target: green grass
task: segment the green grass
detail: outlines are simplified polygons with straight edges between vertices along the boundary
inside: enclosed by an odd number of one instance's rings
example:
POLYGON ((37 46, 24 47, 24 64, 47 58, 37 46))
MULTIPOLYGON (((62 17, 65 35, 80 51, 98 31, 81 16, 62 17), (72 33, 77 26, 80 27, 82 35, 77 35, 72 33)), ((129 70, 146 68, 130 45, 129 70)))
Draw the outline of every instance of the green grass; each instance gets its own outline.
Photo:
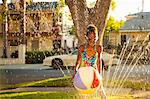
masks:
MULTIPOLYGON (((72 87, 73 85, 71 78, 72 77, 67 76, 65 77, 55 78, 51 78, 39 81, 25 83, 19 84, 8 86, 2 89, 11 89, 15 88, 30 87, 72 87)), ((124 85, 123 83, 123 88, 130 88, 134 90, 143 90, 150 91, 150 83, 140 82, 125 81, 124 85)), ((113 87, 115 83, 116 84, 118 85, 120 82, 121 81, 112 81, 112 85, 109 80, 108 85, 108 87, 113 87)))
POLYGON ((131 95, 120 95, 116 96, 108 96, 108 99, 133 99, 135 98, 131 95))
POLYGON ((71 77, 67 76, 65 77, 55 78, 51 78, 39 81, 32 82, 24 83, 13 85, 7 86, 1 89, 11 89, 25 87, 69 87, 73 86, 72 83, 71 77))
MULTIPOLYGON (((56 92, 1 92, 0 95, 0 99, 81 99, 78 97, 80 96, 75 93, 56 92)), ((71 87, 73 86, 72 82, 71 77, 67 76, 65 77, 55 78, 51 78, 39 81, 25 83, 13 85, 5 87, 4 89, 16 88, 27 87, 71 87)), ((122 86, 125 88, 130 88, 134 90, 143 90, 150 91, 150 83, 139 82, 125 81, 124 85, 122 86)), ((133 99, 133 96, 129 95, 124 96, 124 95, 120 96, 109 96, 109 98, 107 99, 133 99)), ((115 83, 116 84, 121 83, 118 81, 112 81, 111 85, 109 80, 108 84, 108 87, 113 87, 115 83)), ((97 98, 90 98, 93 99, 99 99, 97 98)))
POLYGON ((0 94, 0 99, 73 99, 74 96, 75 98, 75 94, 71 93, 57 92, 18 92, 14 93, 6 93, 0 94))
MULTIPOLYGON (((9 92, 1 94, 0 95, 0 99, 81 99, 79 96, 79 94, 72 93, 56 92, 24 92, 8 93, 9 92)), ((116 96, 108 96, 108 99, 133 99, 133 96, 129 95, 120 95, 116 96)), ((95 97, 89 96, 91 97, 87 99, 98 99, 101 97, 97 96, 93 96, 95 97)))
MULTIPOLYGON (((140 82, 126 81, 124 81, 124 83, 122 87, 125 88, 131 88, 133 90, 141 90, 150 91, 150 83, 140 82)), ((116 85, 120 85, 120 81, 112 81, 112 83, 110 83, 111 79, 108 83, 108 87, 113 87, 115 84, 115 87, 118 87, 116 85)))

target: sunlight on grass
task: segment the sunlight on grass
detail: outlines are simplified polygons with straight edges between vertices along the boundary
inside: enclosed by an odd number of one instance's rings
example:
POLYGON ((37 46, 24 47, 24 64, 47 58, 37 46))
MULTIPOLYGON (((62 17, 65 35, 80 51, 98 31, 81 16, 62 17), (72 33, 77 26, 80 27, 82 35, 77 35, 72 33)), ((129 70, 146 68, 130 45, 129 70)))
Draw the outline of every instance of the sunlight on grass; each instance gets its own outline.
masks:
POLYGON ((123 96, 108 96, 108 99, 134 99, 134 97, 130 95, 127 95, 123 96))
MULTIPOLYGON (((0 94, 0 99, 11 99, 9 98, 13 99, 11 98, 16 99, 80 99, 78 94, 72 93, 57 92, 17 92, 15 93, 6 93, 0 94)), ((108 96, 108 99, 132 99, 134 98, 130 95, 124 95, 126 96, 121 95, 123 96, 108 96)), ((87 99, 98 99, 101 97, 96 96, 98 97, 91 97, 87 99)))
MULTIPOLYGON (((13 97, 22 96, 29 95, 38 94, 40 92, 22 92, 16 93, 18 92, 14 93, 10 93, 6 94, 8 93, 2 94, 1 93, 0 98, 7 97, 5 98, 9 97, 13 97)), ((49 92, 44 92, 42 93, 47 94, 49 92)))
POLYGON ((18 92, 14 93, 10 93, 6 94, 8 93, 2 94, 0 94, 0 99, 11 99, 9 98, 18 99, 63 99, 61 98, 66 99, 70 99, 68 97, 72 98, 74 95, 75 94, 70 93, 56 92, 21 92, 17 93, 18 92))
MULTIPOLYGON (((123 88, 131 88, 133 90, 141 90, 150 91, 150 83, 140 82, 135 82, 131 81, 127 80, 129 81, 124 81, 124 83, 122 87, 123 88)), ((117 88, 118 86, 121 82, 119 81, 113 81, 109 80, 107 87, 114 87, 115 84, 116 86, 117 88), (111 84, 110 85, 110 83, 111 83, 111 84)))
MULTIPOLYGON (((13 85, 8 86, 3 88, 4 89, 11 89, 15 88, 30 87, 73 87, 73 85, 72 80, 70 76, 64 76, 66 77, 55 78, 51 78, 39 81, 25 83, 13 85)), ((125 88, 130 88, 134 90, 143 90, 150 91, 150 83, 140 82, 125 81, 125 82, 122 87, 125 88)), ((108 85, 104 87, 108 87, 109 89, 109 87, 113 88, 114 85, 117 85, 121 82, 119 81, 112 81, 111 85, 110 83, 111 79, 108 83, 108 85)))
POLYGON ((34 82, 22 84, 18 85, 18 86, 22 87, 26 87, 33 86, 31 87, 35 86, 36 88, 36 86, 41 87, 41 86, 46 87, 51 87, 49 86, 58 87, 63 86, 63 87, 71 85, 69 83, 71 82, 71 78, 66 76, 66 77, 55 78, 51 78, 44 80, 34 82))
POLYGON ((71 77, 67 76, 63 77, 57 78, 51 78, 39 81, 31 82, 24 83, 13 85, 8 86, 3 88, 4 89, 11 89, 15 88, 28 87, 71 87, 72 86, 72 82, 71 77))

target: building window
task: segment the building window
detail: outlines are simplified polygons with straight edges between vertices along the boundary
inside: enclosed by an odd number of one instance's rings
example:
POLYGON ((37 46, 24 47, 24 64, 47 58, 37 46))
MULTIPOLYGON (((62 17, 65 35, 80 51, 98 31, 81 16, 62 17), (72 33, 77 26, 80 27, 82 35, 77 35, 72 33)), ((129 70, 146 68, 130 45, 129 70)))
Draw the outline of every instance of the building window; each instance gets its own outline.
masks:
POLYGON ((121 35, 121 45, 122 45, 128 41, 126 41, 127 39, 126 35, 121 35))
POLYGON ((39 40, 33 40, 32 43, 32 51, 38 51, 39 49, 39 40))
POLYGON ((67 48, 67 40, 64 40, 64 48, 67 48))
POLYGON ((18 46, 18 41, 16 40, 10 40, 8 41, 10 46, 18 46))
POLYGON ((75 41, 71 42, 74 44, 72 46, 74 50, 75 46, 75 41))
POLYGON ((54 40, 53 43, 53 48, 56 49, 61 48, 61 40, 54 40))
POLYGON ((39 22, 40 18, 38 14, 39 13, 34 13, 30 15, 31 18, 33 22, 34 28, 32 28, 32 32, 33 31, 39 30, 39 27, 40 23, 39 22))

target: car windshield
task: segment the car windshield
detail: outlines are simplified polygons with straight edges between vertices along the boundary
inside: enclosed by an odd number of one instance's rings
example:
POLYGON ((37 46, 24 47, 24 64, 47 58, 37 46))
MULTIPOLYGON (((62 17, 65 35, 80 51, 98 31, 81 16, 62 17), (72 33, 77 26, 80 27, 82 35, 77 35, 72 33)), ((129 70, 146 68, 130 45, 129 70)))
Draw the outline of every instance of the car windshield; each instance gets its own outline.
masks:
POLYGON ((79 51, 75 50, 70 54, 73 55, 77 55, 79 53, 77 52, 79 51))

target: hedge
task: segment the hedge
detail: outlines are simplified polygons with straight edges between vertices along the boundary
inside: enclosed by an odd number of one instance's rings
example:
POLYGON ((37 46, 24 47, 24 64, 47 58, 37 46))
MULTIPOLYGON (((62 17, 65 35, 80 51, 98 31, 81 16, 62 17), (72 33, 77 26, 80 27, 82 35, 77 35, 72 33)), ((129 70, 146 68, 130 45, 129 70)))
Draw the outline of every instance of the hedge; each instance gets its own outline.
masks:
POLYGON ((46 57, 55 55, 59 54, 57 52, 53 50, 54 51, 31 51, 33 52, 30 51, 26 52, 26 58, 25 56, 26 62, 26 64, 34 64, 43 63, 43 61, 46 57))

